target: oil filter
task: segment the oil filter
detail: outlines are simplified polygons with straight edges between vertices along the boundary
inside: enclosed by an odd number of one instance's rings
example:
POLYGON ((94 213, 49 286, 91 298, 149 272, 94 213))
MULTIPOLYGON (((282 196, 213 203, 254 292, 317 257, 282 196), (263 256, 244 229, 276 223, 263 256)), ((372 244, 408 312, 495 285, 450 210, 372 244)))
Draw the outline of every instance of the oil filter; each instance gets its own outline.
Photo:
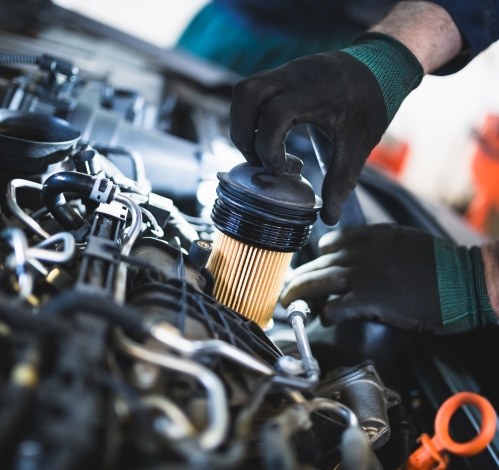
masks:
POLYGON ((264 327, 269 324, 284 282, 284 278, 293 254, 307 244, 311 228, 322 205, 322 201, 315 195, 312 186, 301 176, 302 160, 288 154, 286 168, 281 175, 275 176, 265 172, 263 168, 244 163, 236 166, 229 173, 218 173, 219 184, 217 190, 218 197, 213 207, 212 218, 217 231, 207 267, 215 277, 214 297, 223 304, 264 327))

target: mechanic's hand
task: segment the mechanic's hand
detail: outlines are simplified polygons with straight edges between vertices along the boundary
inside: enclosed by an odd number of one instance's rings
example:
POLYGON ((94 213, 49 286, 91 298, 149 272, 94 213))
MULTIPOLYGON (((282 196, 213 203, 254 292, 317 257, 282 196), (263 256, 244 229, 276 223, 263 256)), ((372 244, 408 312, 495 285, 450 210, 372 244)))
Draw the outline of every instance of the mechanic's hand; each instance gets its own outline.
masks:
POLYGON ((364 318, 378 321, 407 330, 441 333, 455 333, 470 330, 478 326, 497 323, 486 292, 480 249, 474 246, 471 250, 437 238, 424 232, 401 226, 384 224, 334 231, 327 234, 319 241, 323 256, 295 270, 282 295, 281 301, 285 307, 294 300, 334 294, 328 300, 321 315, 323 324, 328 325, 350 319, 364 318))
POLYGON ((264 167, 269 173, 278 174, 285 169, 285 139, 292 126, 301 123, 311 123, 334 143, 334 154, 323 185, 322 195, 324 204, 321 216, 325 223, 332 225, 337 222, 341 213, 341 205, 356 184, 363 166, 372 149, 377 144, 399 106, 408 93, 418 85, 423 75, 423 69, 415 57, 403 44, 388 36, 378 33, 368 33, 361 37, 353 47, 340 51, 325 52, 300 58, 275 69, 258 73, 236 85, 231 108, 231 139, 250 164, 264 167))

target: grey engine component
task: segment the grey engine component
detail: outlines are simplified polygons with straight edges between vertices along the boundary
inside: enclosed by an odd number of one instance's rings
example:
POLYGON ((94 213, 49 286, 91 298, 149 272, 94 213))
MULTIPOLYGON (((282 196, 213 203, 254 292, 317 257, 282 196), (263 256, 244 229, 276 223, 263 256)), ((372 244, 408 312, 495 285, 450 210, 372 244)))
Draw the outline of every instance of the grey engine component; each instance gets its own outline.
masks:
POLYGON ((318 396, 336 399, 348 406, 357 414, 360 424, 367 434, 374 449, 382 447, 390 439, 390 426, 387 413, 388 409, 399 404, 401 400, 398 393, 385 387, 372 361, 367 362, 351 368, 343 368, 339 370, 335 370, 328 374, 328 381, 314 391, 318 396))
POLYGON ((308 308, 303 302, 294 304, 289 313, 301 356, 283 354, 258 325, 217 302, 213 297, 214 279, 206 267, 211 250, 212 227, 198 217, 184 215, 175 204, 175 195, 195 194, 200 168, 189 142, 166 133, 134 126, 130 113, 124 117, 95 101, 101 83, 80 81, 77 68, 60 65, 14 78, 4 91, 0 122, 1 211, 0 294, 0 456, 2 468, 65 469, 107 468, 135 469, 191 468, 338 468, 361 470, 380 467, 372 448, 383 446, 391 432, 386 410, 401 400, 397 393, 385 388, 373 364, 363 364, 332 378, 325 369, 323 381, 303 327, 308 308), (132 165, 131 175, 125 175, 111 158, 116 154, 125 155, 132 165), (163 195, 152 192, 159 185, 163 195), (67 118, 71 125, 54 114, 67 118))

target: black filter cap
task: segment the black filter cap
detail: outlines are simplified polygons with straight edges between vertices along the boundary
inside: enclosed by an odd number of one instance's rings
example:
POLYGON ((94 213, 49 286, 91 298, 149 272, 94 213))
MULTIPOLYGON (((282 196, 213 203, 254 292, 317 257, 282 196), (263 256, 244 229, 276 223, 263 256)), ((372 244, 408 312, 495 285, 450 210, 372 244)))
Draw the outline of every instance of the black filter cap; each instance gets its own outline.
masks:
POLYGON ((33 174, 46 171, 49 164, 63 161, 72 151, 80 138, 80 132, 71 127, 67 122, 54 116, 1 109, 0 114, 0 168, 33 174))
POLYGON ((218 198, 213 207, 212 218, 217 229, 229 236, 250 245, 274 251, 289 252, 297 251, 307 244, 312 224, 317 220, 317 214, 323 205, 321 199, 316 196, 310 183, 300 175, 303 162, 295 156, 287 154, 287 164, 284 172, 278 176, 267 173, 263 168, 244 163, 237 165, 229 173, 218 173, 219 185, 217 189, 218 198))

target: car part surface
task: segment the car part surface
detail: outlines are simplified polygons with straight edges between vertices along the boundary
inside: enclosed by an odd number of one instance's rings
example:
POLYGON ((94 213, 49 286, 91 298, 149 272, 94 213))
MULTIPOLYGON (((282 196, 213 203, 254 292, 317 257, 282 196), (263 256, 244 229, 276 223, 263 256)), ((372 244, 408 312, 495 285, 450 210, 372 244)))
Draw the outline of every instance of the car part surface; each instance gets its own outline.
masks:
MULTIPOLYGON (((110 37, 91 20, 71 16, 82 30, 70 33, 52 24, 35 39, 1 32, 2 46, 18 54, 37 54, 42 50, 74 59, 79 70, 74 79, 62 74, 54 83, 48 72, 25 65, 0 68, 0 96, 7 113, 30 112, 65 119, 83 138, 65 160, 34 175, 16 174, 6 182, 9 191, 2 206, 2 228, 0 292, 0 455, 5 468, 122 468, 130 470, 168 468, 275 468, 276 462, 287 468, 335 468, 341 461, 352 468, 397 468, 408 458, 416 434, 431 426, 437 407, 451 394, 463 389, 483 390, 498 407, 496 383, 480 363, 482 356, 497 357, 495 332, 469 334, 469 354, 459 348, 459 339, 415 337, 364 321, 325 329, 312 317, 305 328, 311 353, 297 347, 296 336, 275 311, 275 327, 267 332, 213 299, 214 278, 205 267, 207 257, 201 249, 213 239, 213 224, 207 216, 215 199, 216 171, 227 171, 242 160, 227 140, 228 96, 208 69, 198 64, 199 83, 163 58, 161 76, 156 66, 110 37), (85 222, 79 227, 63 229, 40 196, 43 184, 53 185, 52 174, 84 174, 84 181, 108 180, 116 187, 114 200, 99 202, 105 190, 87 193, 72 184, 64 192, 67 205, 85 222), (306 378, 304 358, 317 360, 322 376, 316 390, 306 378), (362 436, 356 422, 369 430, 376 453, 358 452, 362 436), (342 376, 330 377, 336 367, 352 368, 342 376), (377 367, 369 373, 366 359, 374 359, 377 367), (112 53, 107 53, 97 46, 106 41, 112 53)), ((357 191, 368 223, 392 220, 460 241, 474 240, 460 221, 442 226, 443 216, 434 217, 427 206, 371 170, 366 170, 357 191)), ((322 174, 309 140, 297 131, 289 135, 289 150, 305 162, 304 172, 318 194, 322 174)), ((497 468, 499 443, 494 441, 485 453, 467 460, 452 460, 451 468, 497 468)), ((464 440, 473 435, 477 420, 472 409, 457 415, 454 432, 464 440)), ((294 257, 298 264, 317 256, 317 234, 328 229, 316 223, 309 244, 294 257)), ((310 305, 314 317, 317 307, 310 305)))
POLYGON ((330 382, 322 385, 314 392, 319 396, 335 398, 350 407, 357 415, 361 425, 368 435, 373 449, 381 448, 390 439, 390 426, 387 412, 389 408, 400 404, 400 397, 398 393, 388 389, 384 385, 374 365, 368 361, 367 362, 351 368, 332 371, 329 375, 330 382))

